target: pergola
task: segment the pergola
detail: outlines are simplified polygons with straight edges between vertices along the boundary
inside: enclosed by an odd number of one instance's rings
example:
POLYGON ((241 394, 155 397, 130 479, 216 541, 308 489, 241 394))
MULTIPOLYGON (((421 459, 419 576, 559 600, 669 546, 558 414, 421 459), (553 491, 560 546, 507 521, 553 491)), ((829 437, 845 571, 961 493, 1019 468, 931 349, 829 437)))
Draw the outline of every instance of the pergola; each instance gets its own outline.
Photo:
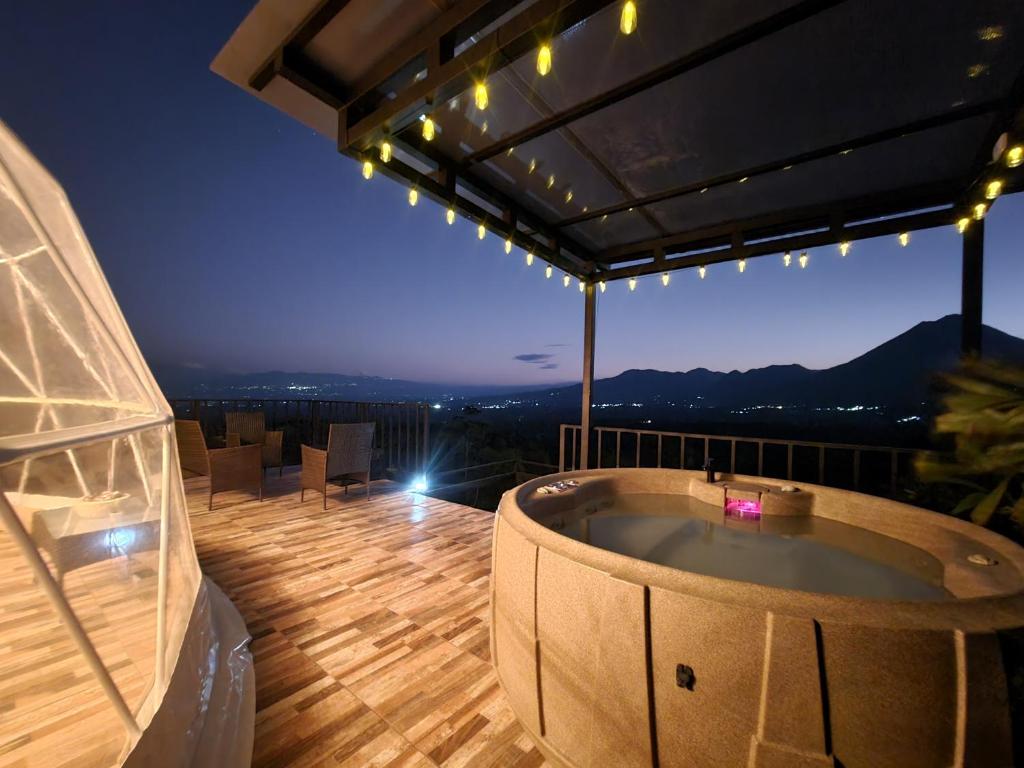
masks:
MULTIPOLYGON (((966 355, 980 353, 984 215, 997 196, 1022 189, 1024 124, 1024 5, 1016 0, 690 0, 619 0, 260 0, 214 61, 213 70, 336 142, 338 151, 361 162, 366 177, 380 172, 410 187, 410 203, 426 196, 442 206, 450 224, 457 213, 523 251, 578 282, 585 299, 582 435, 589 437, 596 301, 607 282, 692 268, 783 253, 787 266, 807 249, 875 237, 955 225, 963 234, 962 346, 966 355)), ((580 463, 587 468, 589 439, 583 438, 580 463)))

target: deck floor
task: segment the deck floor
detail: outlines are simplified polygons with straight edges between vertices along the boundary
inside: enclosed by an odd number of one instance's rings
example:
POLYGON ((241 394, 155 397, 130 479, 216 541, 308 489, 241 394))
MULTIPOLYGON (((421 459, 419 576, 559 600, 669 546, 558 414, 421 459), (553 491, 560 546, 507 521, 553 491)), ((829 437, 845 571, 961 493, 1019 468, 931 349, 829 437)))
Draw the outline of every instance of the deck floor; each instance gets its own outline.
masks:
POLYGON ((448 502, 412 495, 392 484, 376 482, 369 502, 355 485, 346 497, 338 487, 330 494, 326 513, 320 495, 309 492, 300 504, 295 471, 268 479, 263 503, 243 493, 217 494, 212 512, 207 512, 205 478, 186 480, 193 535, 203 570, 228 594, 243 615, 252 635, 257 693, 254 766, 539 766, 545 763, 508 706, 489 661, 488 589, 492 514, 448 502))

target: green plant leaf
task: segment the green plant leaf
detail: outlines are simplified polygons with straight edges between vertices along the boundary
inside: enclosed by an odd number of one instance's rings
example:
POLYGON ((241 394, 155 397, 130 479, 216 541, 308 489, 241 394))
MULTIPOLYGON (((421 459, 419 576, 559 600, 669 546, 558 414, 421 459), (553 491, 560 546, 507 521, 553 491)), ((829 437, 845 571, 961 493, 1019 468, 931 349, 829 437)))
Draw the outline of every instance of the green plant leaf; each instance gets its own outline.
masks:
POLYGON ((980 525, 984 526, 988 524, 992 516, 1006 492, 1010 478, 1004 478, 982 501, 975 506, 971 516, 973 522, 980 525))

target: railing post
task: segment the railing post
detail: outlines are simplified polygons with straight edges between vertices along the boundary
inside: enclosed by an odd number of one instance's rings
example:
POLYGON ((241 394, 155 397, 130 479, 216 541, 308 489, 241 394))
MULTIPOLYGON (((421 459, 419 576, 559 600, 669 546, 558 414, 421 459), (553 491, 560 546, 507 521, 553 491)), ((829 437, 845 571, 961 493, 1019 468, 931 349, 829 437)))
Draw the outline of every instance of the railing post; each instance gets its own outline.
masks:
POLYGON ((429 465, 430 448, 429 436, 430 430, 430 405, 426 403, 423 407, 422 449, 422 456, 420 469, 421 473, 426 471, 429 465))
POLYGON ((821 445, 819 448, 818 475, 818 482, 820 485, 824 485, 825 475, 825 446, 821 445))
POLYGON ((585 288, 583 358, 581 421, 580 467, 585 470, 589 468, 589 444, 591 421, 592 390, 593 386, 597 288, 596 283, 586 283, 585 288))
POLYGON ((567 425, 563 424, 560 424, 559 429, 559 471, 560 473, 565 471, 565 445, 566 441, 565 436, 567 425))
POLYGON ((853 466, 854 482, 854 489, 859 488, 860 474, 860 449, 854 449, 854 462, 853 466))
POLYGON ((793 444, 789 443, 787 446, 787 480, 792 480, 793 470, 793 444))
POLYGON ((597 431, 597 461, 596 465, 598 469, 602 467, 602 447, 603 429, 599 428, 595 431, 597 431))
POLYGON ((636 433, 636 440, 635 463, 635 467, 638 468, 640 467, 640 461, 641 447, 642 433, 638 430, 636 433))
POLYGON ((736 465, 736 445, 737 441, 733 438, 730 443, 730 474, 737 474, 736 465))
POLYGON ((764 455, 764 443, 762 439, 757 442, 758 448, 758 476, 764 476, 764 463, 763 459, 764 455))
POLYGON ((895 495, 897 487, 898 465, 898 453, 894 448, 891 452, 890 473, 890 493, 895 495))
POLYGON ((657 447, 658 454, 657 458, 657 468, 661 468, 662 464, 662 435, 658 434, 657 447))

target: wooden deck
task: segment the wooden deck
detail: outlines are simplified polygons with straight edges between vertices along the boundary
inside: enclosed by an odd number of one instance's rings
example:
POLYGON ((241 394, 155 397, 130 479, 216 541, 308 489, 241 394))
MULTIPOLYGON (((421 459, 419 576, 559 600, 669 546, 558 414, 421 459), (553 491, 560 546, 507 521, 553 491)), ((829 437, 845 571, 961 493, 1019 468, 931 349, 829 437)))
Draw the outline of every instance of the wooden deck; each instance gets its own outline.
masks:
POLYGON ((243 493, 221 493, 207 512, 204 478, 186 480, 193 534, 203 570, 229 595, 244 617, 252 636, 257 691, 254 766, 541 766, 545 762, 511 712, 489 663, 488 590, 492 514, 427 497, 416 497, 389 483, 375 483, 372 499, 335 489, 324 512, 320 495, 308 493, 300 504, 295 469, 281 479, 269 478, 262 503, 243 493))

